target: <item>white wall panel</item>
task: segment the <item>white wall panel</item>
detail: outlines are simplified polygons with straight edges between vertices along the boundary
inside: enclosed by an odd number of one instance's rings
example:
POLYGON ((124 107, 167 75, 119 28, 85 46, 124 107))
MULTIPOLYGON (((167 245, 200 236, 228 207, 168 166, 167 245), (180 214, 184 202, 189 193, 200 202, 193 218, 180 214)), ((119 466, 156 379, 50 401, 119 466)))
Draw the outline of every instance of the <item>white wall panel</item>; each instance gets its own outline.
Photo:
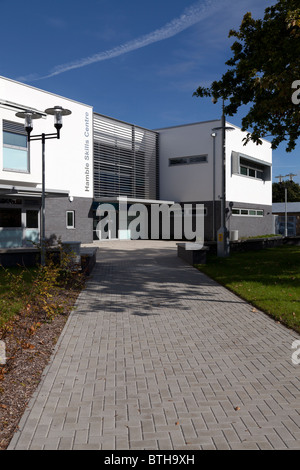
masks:
MULTIPOLYGON (((221 122, 217 120, 204 122, 164 129, 158 129, 159 135, 160 161, 160 198, 169 199, 181 202, 192 201, 213 201, 213 188, 214 158, 212 130, 221 126, 221 122), (169 166, 169 158, 208 154, 208 162, 187 165, 169 166)), ((238 152, 260 161, 267 165, 272 165, 272 154, 271 145, 268 141, 264 140, 262 145, 258 146, 251 141, 245 147, 243 139, 246 135, 241 129, 227 122, 226 125, 235 128, 231 131, 226 131, 226 200, 257 204, 271 205, 272 195, 272 182, 260 180, 235 174, 232 174, 232 161, 231 157, 232 151, 238 152)), ((215 200, 222 192, 222 133, 220 129, 216 131, 215 144, 215 200)))
MULTIPOLYGON (((71 110, 72 114, 63 118, 63 127, 61 131, 61 139, 46 140, 46 189, 68 190, 72 196, 83 197, 93 197, 93 111, 91 107, 24 84, 0 77, 0 101, 4 100, 17 103, 21 106, 32 108, 42 111, 49 107, 60 106, 71 110)), ((14 110, 0 107, 0 123, 1 127, 0 138, 0 180, 2 184, 29 185, 41 185, 41 162, 42 146, 40 141, 31 142, 31 152, 30 173, 11 172, 3 170, 2 157, 2 119, 23 123, 22 119, 16 117, 14 110)), ((53 117, 48 115, 47 118, 35 120, 32 135, 44 133, 51 133, 55 132, 53 117)))

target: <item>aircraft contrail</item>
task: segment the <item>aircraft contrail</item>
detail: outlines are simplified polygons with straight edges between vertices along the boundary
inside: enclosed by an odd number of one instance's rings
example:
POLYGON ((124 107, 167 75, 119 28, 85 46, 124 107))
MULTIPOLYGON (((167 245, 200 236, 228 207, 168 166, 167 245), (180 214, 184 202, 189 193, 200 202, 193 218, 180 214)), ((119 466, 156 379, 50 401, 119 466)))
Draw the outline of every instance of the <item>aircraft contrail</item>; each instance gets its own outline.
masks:
POLYGON ((108 60, 155 43, 172 37, 183 31, 202 20, 213 13, 215 7, 220 8, 220 0, 206 0, 204 1, 199 1, 186 9, 184 11, 180 17, 174 19, 161 28, 111 49, 71 62, 56 66, 47 75, 35 78, 37 80, 48 78, 58 75, 71 70, 80 68, 102 61, 108 60))

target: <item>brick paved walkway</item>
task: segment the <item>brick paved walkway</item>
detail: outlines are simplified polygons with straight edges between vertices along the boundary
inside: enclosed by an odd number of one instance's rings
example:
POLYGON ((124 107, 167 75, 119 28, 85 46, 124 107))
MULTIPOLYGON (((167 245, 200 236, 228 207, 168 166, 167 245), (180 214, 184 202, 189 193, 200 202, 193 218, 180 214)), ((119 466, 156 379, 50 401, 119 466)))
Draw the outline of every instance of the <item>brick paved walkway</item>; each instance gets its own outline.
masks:
POLYGON ((106 242, 101 245, 99 260, 87 287, 82 293, 57 345, 52 361, 46 370, 41 383, 21 421, 20 428, 11 442, 9 449, 148 449, 152 450, 241 449, 300 449, 300 404, 299 381, 300 365, 293 365, 291 358, 293 341, 300 337, 260 312, 255 311, 246 303, 177 258, 175 244, 168 242, 106 242))

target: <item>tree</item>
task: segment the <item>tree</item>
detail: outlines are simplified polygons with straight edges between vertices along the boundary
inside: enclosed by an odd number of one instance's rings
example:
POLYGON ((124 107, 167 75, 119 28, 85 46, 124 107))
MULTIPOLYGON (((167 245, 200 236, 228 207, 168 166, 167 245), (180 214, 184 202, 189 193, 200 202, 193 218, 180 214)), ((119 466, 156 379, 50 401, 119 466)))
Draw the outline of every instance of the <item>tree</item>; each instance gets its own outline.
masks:
POLYGON ((299 0, 280 0, 275 5, 265 9, 264 19, 254 20, 250 12, 244 15, 239 31, 231 30, 228 36, 238 38, 232 45, 233 57, 226 62, 229 68, 219 81, 214 81, 209 88, 198 87, 193 96, 203 97, 208 96, 225 100, 224 113, 230 116, 234 115, 242 105, 251 105, 249 111, 242 119, 242 130, 248 131, 245 144, 251 140, 260 145, 262 137, 272 136, 272 148, 276 149, 281 142, 286 141, 286 151, 290 152, 295 149, 297 139, 300 135, 300 11, 299 0))
POLYGON ((285 188, 287 188, 287 198, 288 202, 300 202, 300 186, 299 184, 294 182, 295 181, 283 181, 285 182, 273 183, 272 186, 272 201, 273 203, 280 202, 285 202, 285 188))

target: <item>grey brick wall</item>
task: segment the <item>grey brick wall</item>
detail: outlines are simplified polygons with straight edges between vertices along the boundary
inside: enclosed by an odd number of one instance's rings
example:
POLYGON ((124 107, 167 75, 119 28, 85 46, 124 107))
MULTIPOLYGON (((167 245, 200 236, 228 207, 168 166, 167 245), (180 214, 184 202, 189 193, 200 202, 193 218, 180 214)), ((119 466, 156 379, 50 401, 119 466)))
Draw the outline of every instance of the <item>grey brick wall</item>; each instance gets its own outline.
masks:
MULTIPOLYGON (((264 217, 252 216, 235 216, 231 215, 227 220, 227 227, 229 231, 238 230, 239 234, 239 237, 264 235, 273 233, 272 206, 235 202, 233 200, 233 207, 249 209, 264 210, 264 217)), ((196 202, 187 202, 183 204, 204 204, 206 211, 204 222, 204 232, 205 240, 209 241, 213 239, 213 201, 198 201, 196 202)), ((215 226, 216 234, 221 225, 221 203, 219 199, 215 201, 215 226)), ((229 209, 229 204, 227 201, 226 205, 229 209)))
POLYGON ((264 211, 264 217, 248 216, 231 216, 227 225, 229 230, 238 230, 239 234, 239 237, 264 235, 271 234, 273 230, 272 206, 252 204, 238 203, 234 203, 234 207, 249 209, 255 209, 264 211))
POLYGON ((78 198, 74 197, 74 199, 71 203, 68 198, 46 198, 45 209, 45 226, 46 238, 50 238, 54 235, 61 238, 62 241, 80 241, 83 243, 92 243, 93 239, 93 232, 92 205, 93 199, 89 198, 78 198), (75 229, 66 229, 66 211, 75 211, 75 229))

